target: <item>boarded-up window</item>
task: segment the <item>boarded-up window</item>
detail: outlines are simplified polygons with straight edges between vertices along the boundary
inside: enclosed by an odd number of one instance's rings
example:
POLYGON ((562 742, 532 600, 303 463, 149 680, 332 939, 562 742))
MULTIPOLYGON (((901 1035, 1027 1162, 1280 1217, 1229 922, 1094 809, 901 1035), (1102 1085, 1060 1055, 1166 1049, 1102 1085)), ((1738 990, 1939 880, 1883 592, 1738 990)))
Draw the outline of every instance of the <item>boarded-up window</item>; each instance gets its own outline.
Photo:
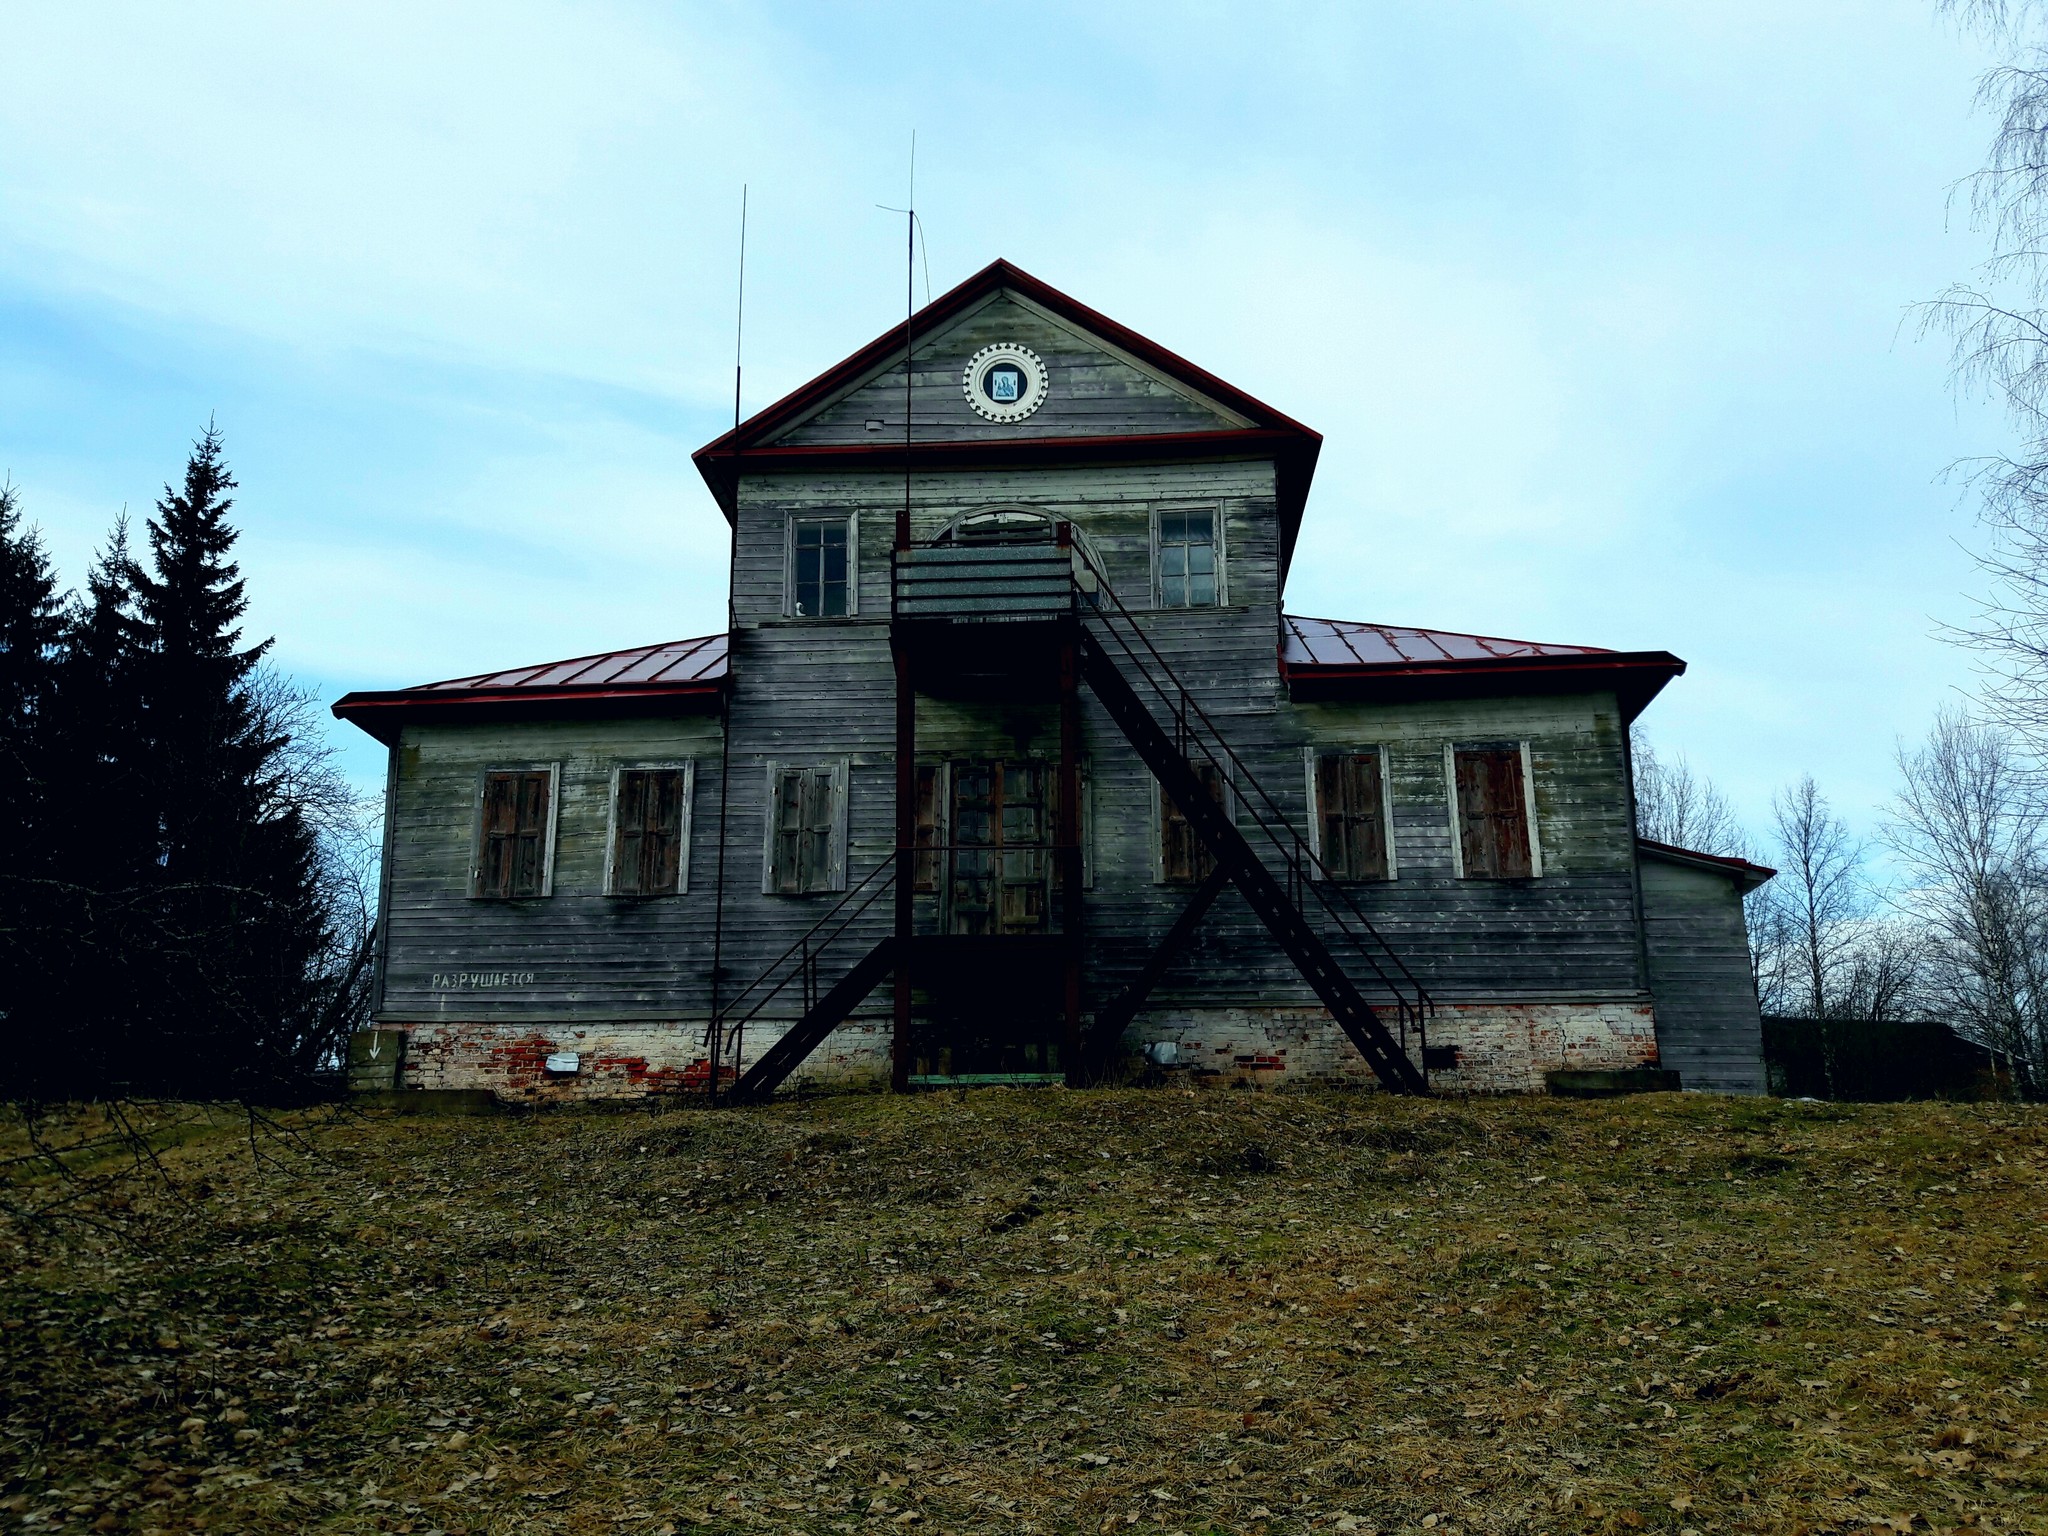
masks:
POLYGON ((688 771, 682 767, 620 768, 616 778, 611 857, 611 894, 626 896, 672 895, 681 889, 688 831, 687 797, 689 786, 688 771))
POLYGON ((487 771, 484 782, 474 892, 478 897, 508 899, 544 896, 548 889, 548 839, 553 778, 549 770, 487 771))
POLYGON ((777 768, 771 782, 768 890, 775 893, 796 894, 833 890, 838 886, 837 850, 839 774, 831 768, 777 768))
POLYGON ((939 889, 939 792, 940 770, 933 764, 916 768, 916 805, 913 865, 913 890, 920 893, 936 893, 939 889))
POLYGON ((796 520, 791 526, 791 613, 798 617, 843 617, 850 613, 851 528, 847 517, 796 520))
MULTIPOLYGON (((1195 884, 1206 878, 1215 868, 1214 857, 1172 798, 1162 789, 1160 795, 1161 879, 1168 884, 1195 884)), ((1225 802, 1224 779, 1219 768, 1213 763, 1198 761, 1191 765, 1204 789, 1219 803, 1225 802)))
POLYGON ((1158 565, 1160 605, 1171 608, 1214 605, 1218 599, 1218 570, 1215 514, 1209 511, 1161 513, 1158 525, 1158 565))
POLYGON ((1527 878, 1534 873, 1521 749, 1515 746, 1456 749, 1453 754, 1457 815, 1463 871, 1467 878, 1527 878))
POLYGON ((1341 880, 1381 880, 1389 877, 1388 842, 1381 757, 1377 752, 1321 754, 1316 760, 1316 804, 1320 859, 1330 877, 1341 880))

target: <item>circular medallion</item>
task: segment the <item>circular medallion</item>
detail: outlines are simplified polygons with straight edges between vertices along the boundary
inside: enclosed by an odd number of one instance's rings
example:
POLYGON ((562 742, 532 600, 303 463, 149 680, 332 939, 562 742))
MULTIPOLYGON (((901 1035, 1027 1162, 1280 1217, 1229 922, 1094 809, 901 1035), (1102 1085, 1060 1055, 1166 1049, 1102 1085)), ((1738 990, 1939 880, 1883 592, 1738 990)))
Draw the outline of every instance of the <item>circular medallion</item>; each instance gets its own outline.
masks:
POLYGON ((1009 344, 996 344, 979 349, 970 359, 963 375, 963 388, 970 407, 985 419, 1002 424, 1019 421, 1033 414, 1044 401, 1048 388, 1047 371, 1038 356, 1027 348, 1009 344))

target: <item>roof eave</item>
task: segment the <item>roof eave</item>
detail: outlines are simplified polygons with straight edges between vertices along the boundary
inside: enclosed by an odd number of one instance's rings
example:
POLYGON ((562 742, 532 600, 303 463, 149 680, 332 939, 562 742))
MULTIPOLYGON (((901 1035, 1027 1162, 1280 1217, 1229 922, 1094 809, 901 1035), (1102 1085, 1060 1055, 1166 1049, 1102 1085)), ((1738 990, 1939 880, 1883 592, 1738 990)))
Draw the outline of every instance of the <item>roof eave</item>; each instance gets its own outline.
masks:
POLYGON ((1492 694, 1547 693, 1609 689, 1615 692, 1626 724, 1633 721, 1669 681, 1685 672, 1687 663, 1666 652, 1608 652, 1569 656, 1545 656, 1344 665, 1281 662, 1281 671, 1292 698, 1353 698, 1474 697, 1492 694))
POLYGON ((1638 836, 1636 841, 1639 853, 1666 863, 1697 869, 1727 877, 1735 881, 1745 894, 1774 878, 1779 871, 1735 856, 1706 854, 1638 836))
POLYGON ((404 724, 440 724, 547 718, 629 717, 697 713, 714 709, 726 683, 721 678, 684 684, 554 688, 512 687, 465 690, 407 690, 351 692, 332 705, 331 714, 388 745, 395 745, 404 724))

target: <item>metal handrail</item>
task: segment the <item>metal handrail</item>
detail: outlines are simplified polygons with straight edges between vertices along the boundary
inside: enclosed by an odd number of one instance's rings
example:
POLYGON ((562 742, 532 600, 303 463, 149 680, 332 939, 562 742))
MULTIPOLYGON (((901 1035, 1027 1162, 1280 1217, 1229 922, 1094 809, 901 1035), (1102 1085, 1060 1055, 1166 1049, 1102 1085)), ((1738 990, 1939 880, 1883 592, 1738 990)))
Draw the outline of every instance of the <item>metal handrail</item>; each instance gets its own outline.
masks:
POLYGON ((1252 810, 1254 823, 1279 855, 1288 873, 1288 895, 1299 907, 1301 891, 1309 889, 1394 1000, 1404 1045, 1411 1021, 1427 1051, 1427 1022, 1436 1012, 1433 998, 1312 847, 1292 825, 1282 808, 1251 771, 1151 641, 1089 554, 1077 544, 1073 548, 1095 577, 1101 601, 1081 606, 1084 618, 1090 609, 1167 710, 1177 747, 1186 755, 1191 741, 1216 768, 1228 770, 1234 791, 1241 777, 1287 834, 1292 846, 1285 845, 1240 789, 1239 798, 1252 810), (1172 694, 1150 672, 1109 616, 1112 607, 1172 686, 1172 694), (1356 930, 1345 919, 1346 913, 1363 929, 1415 995, 1412 1003, 1356 930), (1190 720, 1205 728, 1215 745, 1195 737, 1190 720), (1341 912, 1333 902, 1333 896, 1344 904, 1341 912))
POLYGON ((900 849, 875 865, 862 880, 846 892, 826 913, 730 1000, 711 1021, 710 1048, 713 1056, 712 1091, 717 1093, 717 1073, 728 1036, 736 1036, 794 981, 802 981, 805 1012, 817 1001, 817 963, 824 950, 847 930, 893 883, 901 854, 900 849), (734 1016, 738 1003, 774 976, 794 956, 798 962, 796 970, 772 986, 745 1012, 734 1016), (818 933, 837 919, 837 927, 829 936, 812 944, 818 933), (865 891, 865 897, 849 912, 842 911, 865 891), (886 873, 887 877, 876 884, 877 877, 886 873))

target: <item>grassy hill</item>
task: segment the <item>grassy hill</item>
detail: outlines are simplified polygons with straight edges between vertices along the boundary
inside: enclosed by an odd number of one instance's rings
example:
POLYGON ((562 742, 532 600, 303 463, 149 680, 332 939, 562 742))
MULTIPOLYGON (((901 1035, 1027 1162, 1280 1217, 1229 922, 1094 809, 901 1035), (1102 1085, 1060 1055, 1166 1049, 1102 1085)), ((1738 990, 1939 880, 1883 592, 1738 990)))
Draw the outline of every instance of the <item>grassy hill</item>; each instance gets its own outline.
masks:
MULTIPOLYGON (((166 1107, 150 1120, 159 1169, 126 1161, 96 1112, 60 1115, 41 1134, 76 1146, 63 1179, 38 1158, 12 1164, 0 1305, 0 1522, 27 1530, 325 1532, 1106 1531, 2048 1530, 2048 1114, 1990 1105, 1843 1106, 1665 1097, 1617 1101, 1394 1102, 1377 1096, 992 1091, 901 1100, 838 1097, 721 1114, 681 1108, 448 1120, 314 1113, 255 1128, 229 1113, 166 1107)), ((28 1151, 17 1119, 3 1150, 28 1151)))

